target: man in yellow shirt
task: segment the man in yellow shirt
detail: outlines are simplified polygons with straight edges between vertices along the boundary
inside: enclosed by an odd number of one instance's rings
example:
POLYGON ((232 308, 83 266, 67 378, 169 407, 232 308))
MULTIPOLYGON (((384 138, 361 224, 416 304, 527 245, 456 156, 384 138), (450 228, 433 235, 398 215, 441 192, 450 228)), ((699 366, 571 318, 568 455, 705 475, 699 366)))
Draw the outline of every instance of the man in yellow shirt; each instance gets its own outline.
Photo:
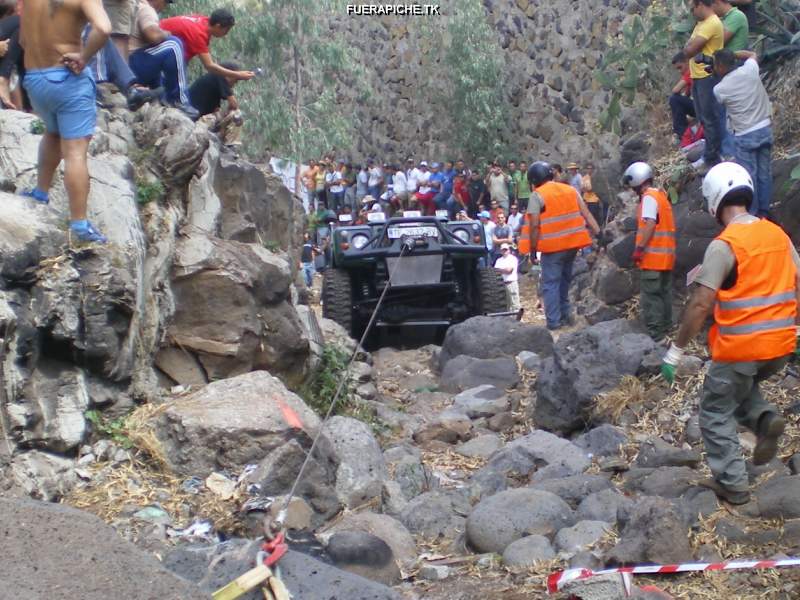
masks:
POLYGON ((696 115, 704 127, 706 143, 704 157, 693 165, 700 174, 705 174, 711 167, 720 162, 720 156, 722 135, 721 108, 713 93, 713 88, 719 82, 712 72, 706 71, 705 65, 695 60, 698 53, 711 58, 715 52, 724 47, 724 28, 722 22, 715 13, 713 7, 713 0, 692 0, 692 13, 697 22, 690 39, 685 46, 683 52, 690 61, 690 72, 693 82, 692 91, 696 115))

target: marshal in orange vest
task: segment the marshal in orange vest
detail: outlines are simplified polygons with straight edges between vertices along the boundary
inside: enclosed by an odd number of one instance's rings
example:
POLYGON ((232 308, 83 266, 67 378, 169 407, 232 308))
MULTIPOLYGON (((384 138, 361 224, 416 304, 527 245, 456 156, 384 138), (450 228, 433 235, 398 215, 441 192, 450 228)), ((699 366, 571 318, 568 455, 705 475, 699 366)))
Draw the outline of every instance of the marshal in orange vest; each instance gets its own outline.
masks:
POLYGON ((716 321, 709 334, 709 343, 713 360, 721 362, 742 362, 775 359, 792 353, 796 345, 795 321, 797 306, 795 291, 797 270, 792 259, 789 238, 778 226, 766 220, 749 223, 731 223, 717 238, 729 244, 736 258, 737 280, 730 289, 718 291, 714 316, 716 321))
MULTIPOLYGON (((665 192, 654 188, 648 188, 642 196, 652 196, 658 204, 658 218, 655 230, 648 244, 644 249, 644 253, 638 268, 645 270, 670 271, 674 268, 676 253, 676 230, 671 205, 665 192)), ((640 201, 637 214, 638 222, 638 229, 636 237, 636 246, 641 248, 644 228, 647 222, 642 218, 642 205, 640 201)))
POLYGON ((537 250, 543 253, 552 253, 581 248, 591 245, 592 241, 584 218, 580 211, 577 194, 574 188, 566 184, 549 181, 536 188, 543 201, 544 206, 540 218, 540 232, 538 241, 537 250))

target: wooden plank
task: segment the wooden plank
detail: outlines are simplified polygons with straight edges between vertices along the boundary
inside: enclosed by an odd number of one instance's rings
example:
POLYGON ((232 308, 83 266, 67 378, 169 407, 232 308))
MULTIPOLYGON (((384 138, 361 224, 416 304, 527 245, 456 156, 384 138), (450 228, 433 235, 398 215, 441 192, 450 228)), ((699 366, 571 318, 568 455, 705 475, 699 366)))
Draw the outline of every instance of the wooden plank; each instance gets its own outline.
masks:
POLYGON ((272 572, 266 565, 261 564, 245 573, 227 585, 212 594, 213 600, 235 600, 263 583, 273 576, 272 572))

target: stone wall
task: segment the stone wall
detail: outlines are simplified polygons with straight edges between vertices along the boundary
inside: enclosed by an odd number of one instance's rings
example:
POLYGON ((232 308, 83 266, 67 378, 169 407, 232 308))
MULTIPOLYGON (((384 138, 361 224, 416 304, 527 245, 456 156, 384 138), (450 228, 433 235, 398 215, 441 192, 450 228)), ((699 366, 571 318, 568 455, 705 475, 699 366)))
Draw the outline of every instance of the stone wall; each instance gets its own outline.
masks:
MULTIPOLYGON (((626 15, 641 12, 649 0, 484 0, 488 20, 497 33, 505 58, 506 91, 511 105, 506 124, 514 134, 511 144, 523 158, 542 157, 552 160, 602 161, 615 158, 619 141, 615 135, 599 132, 596 119, 609 100, 609 93, 601 89, 594 77, 594 71, 606 50, 608 38, 619 31, 626 15)), ((441 99, 442 81, 435 73, 440 57, 435 55, 440 44, 428 34, 429 25, 424 18, 372 17, 332 18, 332 35, 343 35, 356 49, 373 94, 367 102, 358 103, 343 84, 340 90, 347 99, 343 106, 353 105, 362 127, 358 131, 355 155, 395 158, 411 155, 436 159, 461 151, 450 144, 453 128, 441 99)), ((428 18, 449 19, 458 3, 447 0, 441 4, 442 16, 428 18)))

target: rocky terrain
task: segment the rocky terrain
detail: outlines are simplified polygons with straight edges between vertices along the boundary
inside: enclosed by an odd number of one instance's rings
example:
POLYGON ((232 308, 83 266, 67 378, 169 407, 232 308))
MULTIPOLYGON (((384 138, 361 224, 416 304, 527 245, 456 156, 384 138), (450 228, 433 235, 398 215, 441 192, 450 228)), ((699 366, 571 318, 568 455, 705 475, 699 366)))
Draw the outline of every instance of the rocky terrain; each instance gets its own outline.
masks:
MULTIPOLYGON (((671 389, 656 376, 663 348, 652 343, 636 320, 637 279, 630 263, 635 225, 632 199, 620 195, 607 250, 578 260, 573 294, 580 324, 553 337, 541 324, 533 278, 522 278, 525 320, 474 318, 449 330, 442 345, 364 352, 335 323, 321 318, 315 290, 304 289, 293 253, 303 227, 299 204, 269 171, 231 155, 210 132, 173 110, 150 105, 137 112, 104 109, 91 150, 91 217, 112 241, 104 247, 69 248, 66 237, 66 201, 60 175, 47 207, 17 195, 34 182, 37 136, 34 116, 0 110, 0 522, 2 526, 0 579, 16 597, 40 597, 59 589, 72 598, 202 598, 253 567, 265 523, 286 506, 290 551, 280 562, 282 578, 296 599, 540 598, 549 572, 560 568, 790 556, 800 551, 800 406, 795 402, 800 376, 793 365, 767 382, 766 391, 791 424, 777 458, 766 467, 750 468, 754 501, 740 508, 724 505, 696 482, 706 476, 695 406, 708 355, 698 342, 671 389), (331 347, 353 358, 343 411, 324 423, 308 385, 342 374, 325 357, 331 347), (288 497, 303 463, 306 468, 292 498, 288 497)), ((678 598, 796 598, 800 578, 789 570, 638 579, 678 598)), ((676 209, 679 232, 678 279, 700 259, 717 226, 702 210, 698 180, 686 177, 676 209)), ((777 211, 796 240, 796 183, 788 175, 798 159, 783 156, 776 164, 777 211)), ((648 138, 634 135, 618 148, 622 162, 651 155, 648 138)), ((755 439, 743 433, 741 442, 750 452, 755 439)), ((572 593, 592 598, 590 589, 577 587, 572 593)))

